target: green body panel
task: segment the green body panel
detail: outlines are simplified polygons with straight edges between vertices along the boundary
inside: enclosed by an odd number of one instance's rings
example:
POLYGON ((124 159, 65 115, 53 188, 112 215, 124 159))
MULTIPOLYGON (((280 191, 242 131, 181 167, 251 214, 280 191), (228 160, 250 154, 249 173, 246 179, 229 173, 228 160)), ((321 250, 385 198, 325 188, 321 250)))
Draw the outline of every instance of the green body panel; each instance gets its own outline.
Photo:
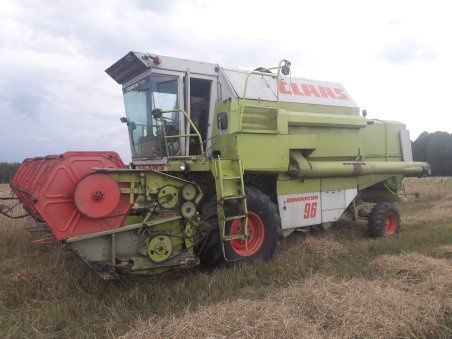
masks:
MULTIPOLYGON (((227 112, 229 120, 228 133, 220 134, 215 123, 213 125, 214 145, 212 149, 226 159, 241 157, 245 171, 283 173, 287 171, 289 164, 289 150, 299 150, 308 155, 307 159, 348 160, 365 159, 379 161, 401 161, 402 157, 399 133, 406 128, 403 124, 388 122, 367 124, 370 122, 366 118, 351 114, 315 113, 291 111, 280 109, 276 119, 278 124, 256 124, 254 129, 245 129, 246 133, 237 131, 239 127, 238 116, 239 106, 236 100, 231 99, 216 103, 215 113, 227 112), (261 156, 264 151, 266 156, 261 156)), ((274 113, 267 111, 269 103, 245 100, 244 120, 248 111, 246 105, 252 105, 253 116, 257 116, 256 107, 262 106, 261 116, 268 116, 261 121, 270 121, 268 117, 274 113)))
MULTIPOLYGON (((277 130, 273 130, 273 126, 268 125, 266 130, 264 124, 256 124, 256 129, 250 129, 239 131, 238 114, 238 103, 232 99, 216 103, 215 113, 227 112, 229 120, 227 133, 220 134, 215 123, 212 134, 216 136, 212 149, 223 158, 230 159, 237 157, 241 157, 245 171, 285 173, 289 166, 289 150, 299 150, 308 161, 324 160, 329 161, 372 161, 399 162, 403 160, 400 138, 400 132, 405 130, 405 125, 395 122, 387 122, 368 120, 364 117, 353 115, 326 113, 315 113, 291 111, 280 109, 277 118, 277 130)), ((261 115, 265 116, 271 114, 265 112, 265 103, 250 100, 246 100, 243 115, 247 115, 247 105, 253 105, 253 113, 258 106, 263 106, 261 115)), ((394 174, 401 170, 394 168, 394 174)), ((333 167, 331 171, 337 170, 333 167)))
POLYGON ((353 107, 344 107, 325 105, 305 104, 285 102, 280 102, 280 108, 295 112, 312 112, 324 114, 333 114, 348 115, 352 115, 359 116, 360 113, 359 108, 353 107))
POLYGON ((287 175, 283 174, 278 176, 277 187, 277 195, 290 194, 304 193, 311 192, 317 192, 321 191, 320 184, 320 179, 299 179, 290 177, 287 175))
MULTIPOLYGON (((367 120, 364 118, 359 116, 325 113, 318 113, 287 111, 283 111, 283 114, 286 115, 288 125, 292 127, 309 127, 348 128, 355 129, 365 127, 367 124, 367 120)), ((291 134, 295 134, 294 132, 290 132, 291 134)))
POLYGON ((341 190, 349 188, 353 188, 357 186, 358 177, 352 177, 342 178, 333 177, 329 178, 322 178, 320 179, 321 185, 321 191, 341 190))
POLYGON ((375 121, 375 123, 360 131, 360 137, 363 142, 363 151, 366 160, 373 161, 402 161, 402 157, 400 137, 400 132, 406 129, 405 125, 397 122, 375 121))
POLYGON ((287 171, 289 160, 289 136, 285 135, 249 134, 236 134, 237 154, 242 160, 245 170, 260 172, 271 172, 275 173, 287 171))

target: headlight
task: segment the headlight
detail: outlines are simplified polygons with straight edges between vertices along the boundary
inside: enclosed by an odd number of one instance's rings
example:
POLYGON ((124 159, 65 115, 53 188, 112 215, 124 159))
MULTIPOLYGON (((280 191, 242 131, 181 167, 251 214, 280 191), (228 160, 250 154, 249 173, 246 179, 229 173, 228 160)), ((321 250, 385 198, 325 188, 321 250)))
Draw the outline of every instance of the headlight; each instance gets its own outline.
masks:
POLYGON ((188 171, 189 166, 187 162, 185 161, 180 161, 180 162, 179 166, 181 171, 185 172, 188 171))

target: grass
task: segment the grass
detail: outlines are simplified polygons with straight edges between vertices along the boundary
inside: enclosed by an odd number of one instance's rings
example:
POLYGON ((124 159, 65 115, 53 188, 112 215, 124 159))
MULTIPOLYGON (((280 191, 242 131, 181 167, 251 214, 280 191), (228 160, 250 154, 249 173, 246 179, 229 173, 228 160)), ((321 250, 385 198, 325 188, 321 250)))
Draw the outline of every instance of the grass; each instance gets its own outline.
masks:
MULTIPOLYGON (((367 239, 365 224, 342 222, 328 231, 307 236, 297 233, 282 241, 273 261, 260 263, 250 267, 237 267, 230 269, 220 269, 210 273, 200 271, 180 272, 144 278, 132 277, 112 282, 101 281, 87 268, 69 253, 48 247, 31 244, 32 237, 23 228, 29 220, 13 221, 0 217, 0 337, 7 337, 138 337, 181 337, 190 336, 213 337, 283 337, 452 337, 452 179, 443 178, 410 179, 406 180, 406 193, 421 192, 420 199, 408 195, 408 201, 399 204, 402 212, 403 229, 400 236, 384 239, 367 239)), ((0 194, 7 194, 5 187, 0 187, 0 194)))

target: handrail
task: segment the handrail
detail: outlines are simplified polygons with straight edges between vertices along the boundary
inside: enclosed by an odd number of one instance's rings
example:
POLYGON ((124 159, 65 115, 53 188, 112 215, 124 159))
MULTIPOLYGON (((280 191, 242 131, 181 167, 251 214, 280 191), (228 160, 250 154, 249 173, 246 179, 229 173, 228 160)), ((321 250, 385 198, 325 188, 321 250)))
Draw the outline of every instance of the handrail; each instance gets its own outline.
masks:
POLYGON ((279 62, 278 66, 267 68, 264 70, 268 71, 276 69, 278 70, 276 74, 270 72, 254 71, 249 71, 246 77, 242 98, 242 104, 240 108, 239 115, 239 126, 238 131, 240 132, 242 128, 242 123, 243 115, 245 104, 247 89, 249 79, 251 75, 257 75, 268 76, 272 78, 276 78, 276 96, 277 108, 279 111, 279 90, 278 86, 279 86, 282 65, 287 63, 287 60, 283 59, 279 62))
MULTIPOLYGON (((196 136, 198 137, 201 151, 201 155, 203 158, 205 157, 204 148, 202 140, 202 137, 196 126, 190 118, 190 117, 186 111, 182 109, 178 108, 178 109, 169 110, 165 110, 161 111, 162 113, 181 112, 185 117, 190 124, 191 127, 193 127, 195 134, 190 133, 186 134, 182 134, 171 136, 166 136, 165 126, 163 129, 165 143, 167 151, 167 156, 168 160, 170 158, 168 146, 167 139, 179 137, 185 137, 196 136)), ((162 115, 161 119, 163 120, 165 119, 162 115)))
POLYGON ((169 148, 166 136, 166 120, 161 115, 162 125, 162 131, 163 139, 165 143, 165 147, 167 159, 167 164, 169 161, 169 148))

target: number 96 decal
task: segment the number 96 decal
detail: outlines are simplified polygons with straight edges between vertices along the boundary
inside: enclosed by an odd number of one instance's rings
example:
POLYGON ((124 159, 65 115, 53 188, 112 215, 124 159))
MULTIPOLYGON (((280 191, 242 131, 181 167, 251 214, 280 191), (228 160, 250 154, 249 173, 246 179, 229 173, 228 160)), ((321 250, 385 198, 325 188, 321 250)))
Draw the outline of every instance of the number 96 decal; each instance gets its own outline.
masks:
POLYGON ((317 209, 317 202, 313 202, 311 203, 306 203, 304 209, 304 219, 309 219, 314 218, 316 217, 317 209))

